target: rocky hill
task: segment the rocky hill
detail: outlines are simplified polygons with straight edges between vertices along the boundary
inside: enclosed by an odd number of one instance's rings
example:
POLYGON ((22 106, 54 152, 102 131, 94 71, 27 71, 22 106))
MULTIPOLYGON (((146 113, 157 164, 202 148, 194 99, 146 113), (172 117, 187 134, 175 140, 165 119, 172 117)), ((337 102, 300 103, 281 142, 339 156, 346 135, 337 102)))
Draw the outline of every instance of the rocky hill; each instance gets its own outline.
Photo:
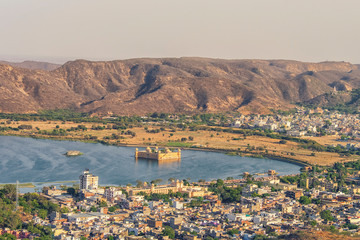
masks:
POLYGON ((6 64, 0 65, 0 112, 34 112, 43 109, 71 108, 80 111, 101 114, 109 113, 131 115, 135 114, 142 115, 151 112, 181 113, 239 111, 246 113, 267 113, 271 109, 285 109, 293 107, 295 102, 304 102, 333 91, 334 87, 338 90, 348 90, 360 88, 360 71, 358 66, 345 62, 304 63, 304 62, 280 60, 230 60, 195 58, 171 58, 167 59, 136 59, 102 62, 94 62, 83 60, 68 62, 52 71, 34 70, 10 66, 6 64))

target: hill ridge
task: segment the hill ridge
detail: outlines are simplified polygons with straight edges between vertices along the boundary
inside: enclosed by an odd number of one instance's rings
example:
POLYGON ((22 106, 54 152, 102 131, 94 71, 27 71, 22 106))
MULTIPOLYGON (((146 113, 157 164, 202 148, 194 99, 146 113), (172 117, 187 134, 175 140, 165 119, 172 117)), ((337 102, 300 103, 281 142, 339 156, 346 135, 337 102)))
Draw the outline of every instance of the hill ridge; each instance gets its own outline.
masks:
POLYGON ((268 113, 272 109, 287 109, 293 107, 295 102, 305 102, 324 94, 333 91, 334 86, 347 89, 353 89, 360 88, 360 73, 359 66, 346 62, 330 62, 308 63, 292 60, 270 60, 252 59, 248 60, 201 58, 194 57, 185 57, 181 58, 146 58, 106 61, 90 61, 81 59, 67 62, 51 71, 35 70, 0 64, 0 112, 35 112, 42 109, 70 108, 79 111, 100 114, 142 115, 152 112, 182 113, 238 111, 245 113, 268 113))

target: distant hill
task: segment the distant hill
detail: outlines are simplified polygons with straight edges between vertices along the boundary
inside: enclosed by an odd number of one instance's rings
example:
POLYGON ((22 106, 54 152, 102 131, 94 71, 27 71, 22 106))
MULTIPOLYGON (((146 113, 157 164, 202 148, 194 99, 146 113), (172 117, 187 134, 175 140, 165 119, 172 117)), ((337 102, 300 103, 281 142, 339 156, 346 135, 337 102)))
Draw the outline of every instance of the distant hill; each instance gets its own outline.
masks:
POLYGON ((358 88, 351 91, 342 91, 327 93, 323 94, 312 99, 308 101, 303 102, 302 105, 309 107, 321 107, 329 109, 338 110, 343 112, 352 113, 356 113, 360 112, 360 89, 358 88))
POLYGON ((55 69, 61 66, 60 64, 49 63, 47 62, 28 61, 19 62, 15 62, 1 61, 0 59, 0 64, 4 64, 9 65, 14 67, 18 67, 23 68, 37 70, 43 70, 50 71, 55 69))
POLYGON ((95 62, 83 60, 68 62, 52 71, 33 70, 6 65, 0 65, 0 112, 34 112, 43 109, 70 108, 79 111, 100 114, 142 115, 153 112, 182 113, 239 111, 246 113, 269 113, 271 109, 285 109, 292 108, 296 102, 306 102, 327 93, 331 93, 334 89, 350 91, 354 89, 360 88, 360 71, 358 66, 345 62, 333 62, 309 63, 286 60, 230 60, 199 58, 165 58, 161 59, 136 59, 101 62, 95 62))

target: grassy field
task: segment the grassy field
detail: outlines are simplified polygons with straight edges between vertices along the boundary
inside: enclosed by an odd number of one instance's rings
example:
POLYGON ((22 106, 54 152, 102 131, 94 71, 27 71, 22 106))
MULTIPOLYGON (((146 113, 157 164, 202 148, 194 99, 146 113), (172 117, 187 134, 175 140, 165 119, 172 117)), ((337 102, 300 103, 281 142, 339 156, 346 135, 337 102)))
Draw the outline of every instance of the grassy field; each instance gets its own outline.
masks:
MULTIPOLYGON (((107 129, 106 125, 94 123, 81 123, 50 121, 22 121, 6 123, 6 120, 0 120, 0 127, 11 127, 15 128, 21 125, 31 125, 33 129, 27 130, 11 131, 0 132, 5 135, 31 136, 36 137, 89 141, 103 141, 106 143, 124 146, 143 146, 154 145, 166 147, 195 148, 219 151, 225 151, 243 155, 272 156, 294 159, 305 163, 323 165, 329 165, 339 161, 349 161, 359 159, 355 156, 345 157, 341 156, 337 153, 323 152, 314 152, 310 150, 302 148, 300 144, 296 142, 288 141, 284 144, 279 144, 279 139, 275 139, 259 136, 247 136, 246 138, 241 134, 210 131, 201 130, 197 131, 165 129, 162 132, 158 126, 147 126, 147 131, 142 127, 130 128, 125 130, 107 129), (80 124, 85 125, 88 129, 84 131, 80 130, 67 132, 67 136, 57 136, 38 134, 38 130, 46 130, 50 132, 56 129, 66 129, 75 128, 80 124), (104 126, 105 130, 96 130, 90 129, 94 126, 104 126), (121 131, 127 131, 129 130, 133 132, 135 136, 122 134, 121 131), (151 133, 148 131, 159 129, 159 133, 151 133), (92 140, 88 137, 92 136, 92 140)), ((316 137, 310 138, 321 144, 335 144, 340 142, 334 137, 324 136, 326 137, 316 137)))
MULTIPOLYGON (((30 183, 19 183, 19 188, 33 188, 36 186, 34 184, 30 183)), ((0 184, 0 188, 3 188, 5 184, 0 184)))

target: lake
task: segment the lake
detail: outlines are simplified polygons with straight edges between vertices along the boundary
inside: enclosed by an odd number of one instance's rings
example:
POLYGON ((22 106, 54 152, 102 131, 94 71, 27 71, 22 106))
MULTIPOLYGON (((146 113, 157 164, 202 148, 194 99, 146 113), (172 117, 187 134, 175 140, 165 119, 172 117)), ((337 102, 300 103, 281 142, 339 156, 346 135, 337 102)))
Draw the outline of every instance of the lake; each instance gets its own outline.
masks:
POLYGON ((269 169, 273 169, 281 175, 299 173, 300 165, 269 159, 264 159, 226 155, 222 153, 188 150, 183 150, 181 161, 158 163, 157 161, 134 159, 135 147, 120 147, 89 143, 26 138, 9 136, 0 136, 0 183, 27 182, 39 183, 48 182, 77 180, 84 169, 89 168, 91 173, 99 176, 99 185, 124 185, 128 183, 134 184, 136 180, 149 181, 160 178, 166 181, 171 177, 178 179, 190 178, 192 182, 201 179, 209 180, 230 177, 239 178, 243 172, 256 173, 265 172, 269 169), (63 154, 70 150, 80 150, 84 155, 73 157, 67 157, 63 154))

